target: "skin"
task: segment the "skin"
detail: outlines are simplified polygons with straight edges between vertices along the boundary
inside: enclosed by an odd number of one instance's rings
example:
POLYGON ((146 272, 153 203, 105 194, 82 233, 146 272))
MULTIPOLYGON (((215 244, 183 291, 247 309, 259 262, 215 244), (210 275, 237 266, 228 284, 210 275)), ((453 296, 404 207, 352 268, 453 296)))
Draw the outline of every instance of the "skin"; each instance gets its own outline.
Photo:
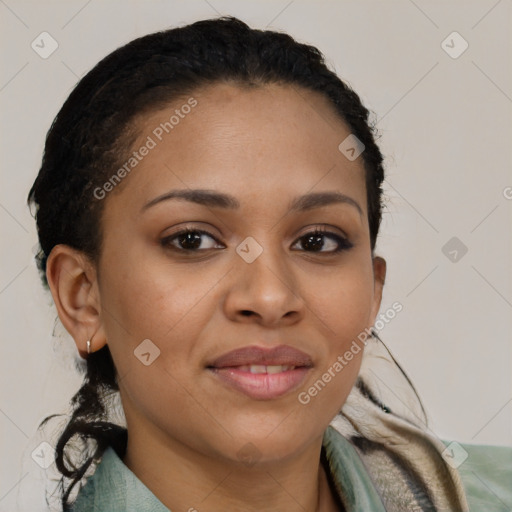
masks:
MULTIPOLYGON (((337 510, 319 461, 323 432, 346 400, 359 371, 362 351, 306 406, 297 401, 299 392, 308 390, 365 329, 372 326, 379 310, 386 267, 383 259, 372 255, 367 216, 366 192, 362 157, 350 162, 337 148, 350 132, 321 95, 289 86, 271 85, 249 89, 230 84, 217 84, 193 93, 198 105, 172 129, 107 198, 102 221, 104 241, 97 266, 81 253, 63 245, 55 246, 48 260, 47 275, 61 321, 74 338, 81 355, 86 356, 86 340, 90 339, 93 352, 108 343, 119 375, 120 391, 130 436, 124 462, 169 509, 288 511, 337 510), (205 368, 207 362, 231 350, 249 345, 268 347, 287 343, 311 355, 314 365, 299 388, 274 400, 254 400, 224 384, 205 368), (163 201, 141 212, 144 204, 174 189, 207 189, 233 195, 241 207, 231 210, 176 199, 163 201), (302 212, 288 212, 290 201, 306 193, 338 191, 356 201, 361 211, 349 203, 330 204, 302 212), (215 239, 203 234, 199 251, 187 253, 176 238, 163 247, 161 241, 185 226, 209 231, 215 239), (318 227, 348 239, 352 247, 333 254, 337 241, 326 234, 320 247, 311 249, 303 237, 318 227), (254 262, 246 263, 235 250, 248 235, 254 238, 264 250, 254 262), (160 356, 146 367, 133 352, 147 338, 160 349, 160 356), (257 462, 244 464, 238 452, 249 446, 257 462)), ((137 119, 141 136, 134 148, 139 148, 159 123, 168 119, 188 98, 137 119)))

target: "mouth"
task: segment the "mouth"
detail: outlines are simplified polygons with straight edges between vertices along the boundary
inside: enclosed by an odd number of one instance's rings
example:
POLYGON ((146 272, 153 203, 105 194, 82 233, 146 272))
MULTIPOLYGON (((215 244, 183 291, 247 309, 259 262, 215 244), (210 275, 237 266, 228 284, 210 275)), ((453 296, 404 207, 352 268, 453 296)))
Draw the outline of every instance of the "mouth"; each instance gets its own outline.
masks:
POLYGON ((294 390, 302 383, 313 366, 312 358, 303 352, 290 346, 281 345, 271 349, 251 346, 229 352, 216 359, 206 366, 208 371, 224 385, 253 399, 260 400, 270 400, 278 398, 294 390))

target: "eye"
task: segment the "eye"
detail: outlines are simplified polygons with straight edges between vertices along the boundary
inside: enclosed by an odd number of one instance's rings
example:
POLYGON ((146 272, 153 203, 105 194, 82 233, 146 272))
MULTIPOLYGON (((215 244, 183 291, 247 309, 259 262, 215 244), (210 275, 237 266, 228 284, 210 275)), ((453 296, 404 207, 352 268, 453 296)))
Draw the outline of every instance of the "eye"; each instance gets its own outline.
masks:
POLYGON ((335 253, 352 248, 353 244, 346 238, 333 232, 318 228, 308 233, 307 233, 299 238, 296 244, 301 244, 305 248, 306 252, 335 253))
POLYGON ((186 228, 162 239, 160 243, 164 247, 179 251, 197 252, 217 248, 224 248, 224 246, 220 245, 214 236, 210 233, 204 230, 196 229, 186 228), (210 238, 210 242, 205 242, 206 237, 210 238))

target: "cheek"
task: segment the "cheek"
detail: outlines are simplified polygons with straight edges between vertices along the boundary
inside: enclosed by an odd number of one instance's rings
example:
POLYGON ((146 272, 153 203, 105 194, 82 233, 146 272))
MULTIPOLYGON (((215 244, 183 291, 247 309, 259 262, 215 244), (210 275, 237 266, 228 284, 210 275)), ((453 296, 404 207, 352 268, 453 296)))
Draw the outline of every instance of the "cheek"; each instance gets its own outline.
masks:
POLYGON ((121 264, 103 275, 101 287, 101 299, 104 316, 103 320, 108 343, 120 374, 139 366, 140 362, 134 356, 143 340, 150 340, 160 351, 160 362, 164 360, 170 365, 178 365, 179 361, 189 356, 194 347, 193 341, 198 338, 203 327, 205 315, 214 314, 206 308, 215 306, 205 299, 205 293, 215 285, 216 280, 197 274, 188 274, 160 266, 152 266, 141 258, 138 264, 131 267, 121 264))
POLYGON ((317 289, 316 293, 310 293, 308 308, 315 314, 318 331, 322 332, 326 341, 324 357, 321 364, 303 388, 298 398, 299 403, 308 409, 311 417, 321 417, 332 419, 339 411, 351 390, 358 376, 364 350, 364 343, 368 328, 371 327, 371 314, 373 302, 373 271, 361 262, 348 265, 333 278, 317 280, 317 284, 310 283, 309 291, 317 289))
POLYGON ((213 288, 219 279, 215 273, 205 271, 198 267, 192 271, 181 264, 172 263, 160 249, 141 243, 134 246, 130 251, 116 257, 115 251, 111 250, 111 255, 105 259, 105 277, 102 281, 101 293, 103 306, 110 308, 119 315, 119 321, 125 323, 131 327, 130 331, 146 337, 151 334, 161 336, 172 330, 184 319, 193 317, 197 305, 204 307, 206 293, 213 288), (103 301, 104 295, 107 301, 103 301))
POLYGON ((196 374, 199 370, 190 363, 196 360, 197 344, 208 318, 213 316, 217 301, 208 300, 206 295, 218 280, 198 273, 192 274, 157 267, 152 269, 149 264, 132 271, 121 267, 104 278, 101 305, 108 311, 104 322, 109 346, 118 373, 125 414, 131 418, 140 414, 154 424, 159 425, 177 437, 186 437, 187 431, 182 424, 186 426, 201 418, 204 423, 211 418, 200 405, 202 401, 195 388, 196 374), (176 420, 176 410, 182 411, 181 421, 176 420))
POLYGON ((373 274, 371 270, 361 266, 349 268, 332 279, 324 280, 316 285, 317 292, 310 295, 311 308, 317 315, 325 329, 325 334, 338 349, 342 349, 349 342, 370 326, 374 295, 373 274))

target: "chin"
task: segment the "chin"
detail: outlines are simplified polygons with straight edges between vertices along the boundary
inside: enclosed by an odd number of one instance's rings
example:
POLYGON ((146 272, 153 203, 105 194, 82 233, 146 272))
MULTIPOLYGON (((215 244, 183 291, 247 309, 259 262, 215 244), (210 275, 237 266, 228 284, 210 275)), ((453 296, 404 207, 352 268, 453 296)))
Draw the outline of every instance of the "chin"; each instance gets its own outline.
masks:
POLYGON ((243 462, 249 465, 282 461, 295 456, 304 450, 315 440, 322 437, 323 432, 308 431, 300 420, 288 421, 293 414, 288 415, 282 413, 278 416, 261 418, 256 421, 239 421, 235 429, 235 424, 231 423, 232 428, 228 429, 232 436, 226 447, 229 452, 224 452, 230 460, 243 462))

